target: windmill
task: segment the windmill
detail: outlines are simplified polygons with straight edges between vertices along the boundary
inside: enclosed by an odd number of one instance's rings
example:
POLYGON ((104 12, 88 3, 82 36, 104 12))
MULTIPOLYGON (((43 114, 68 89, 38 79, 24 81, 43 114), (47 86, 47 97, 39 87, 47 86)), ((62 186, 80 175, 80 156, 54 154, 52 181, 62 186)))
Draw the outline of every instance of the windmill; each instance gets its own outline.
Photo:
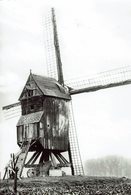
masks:
MULTIPOLYGON (((28 177, 48 175, 50 170, 55 169, 66 167, 70 167, 72 175, 83 175, 84 173, 79 149, 73 116, 73 113, 71 101, 71 96, 77 94, 88 92, 96 91, 102 89, 124 85, 131 84, 131 76, 130 72, 129 67, 122 68, 113 70, 107 72, 101 73, 95 77, 86 79, 82 81, 78 81, 77 86, 73 85, 76 83, 69 84, 64 81, 61 58, 60 53, 54 9, 52 9, 52 19, 54 39, 54 46, 55 50, 58 78, 57 80, 51 77, 47 77, 36 75, 31 72, 29 76, 22 92, 19 98, 19 102, 14 104, 3 107, 3 110, 8 110, 19 105, 21 105, 22 114, 17 124, 17 143, 20 148, 20 152, 16 156, 17 160, 18 174, 19 179, 22 174, 24 167, 29 168, 27 173, 28 177), (33 152, 33 154, 27 162, 27 156, 29 152, 33 152), (68 159, 61 153, 67 152, 69 157, 68 159)), ((4 177, 5 179, 6 172, 4 177)), ((8 170, 8 166, 6 170, 8 170)))

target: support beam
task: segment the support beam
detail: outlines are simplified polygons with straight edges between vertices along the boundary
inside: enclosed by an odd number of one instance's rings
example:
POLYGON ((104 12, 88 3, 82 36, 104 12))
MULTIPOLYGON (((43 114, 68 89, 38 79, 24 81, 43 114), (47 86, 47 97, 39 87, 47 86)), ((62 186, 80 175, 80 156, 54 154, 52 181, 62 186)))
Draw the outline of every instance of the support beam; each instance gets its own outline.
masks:
POLYGON ((56 161, 54 157, 54 155, 51 151, 50 158, 51 158, 51 162, 52 162, 54 167, 57 167, 56 161))
POLYGON ((64 157, 61 153, 59 155, 65 164, 68 164, 69 163, 64 157))
POLYGON ((71 153, 70 144, 69 142, 68 149, 69 158, 71 166, 72 175, 74 175, 74 170, 72 157, 71 153))
POLYGON ((44 161, 44 152, 42 152, 39 162, 39 163, 43 163, 44 161))
POLYGON ((55 156, 60 163, 60 164, 64 164, 59 155, 59 154, 54 153, 55 156))
POLYGON ((31 163, 32 164, 34 164, 38 158, 41 152, 37 152, 37 153, 35 157, 31 163))
POLYGON ((28 162, 27 161, 26 165, 30 164, 33 159, 34 159, 38 152, 36 151, 32 156, 28 162))

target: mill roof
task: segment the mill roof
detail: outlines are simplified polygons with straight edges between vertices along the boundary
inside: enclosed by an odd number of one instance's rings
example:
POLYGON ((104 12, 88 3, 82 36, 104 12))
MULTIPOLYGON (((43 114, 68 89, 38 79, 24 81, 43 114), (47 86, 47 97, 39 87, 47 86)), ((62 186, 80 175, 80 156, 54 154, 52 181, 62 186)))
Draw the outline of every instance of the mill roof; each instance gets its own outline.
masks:
MULTIPOLYGON (((33 79, 37 86, 43 94, 43 95, 47 96, 56 97, 64 99, 71 99, 69 94, 66 88, 65 88, 61 85, 60 85, 56 79, 44 76, 33 74, 31 73, 29 76, 28 80, 27 81, 31 78, 33 79)), ((21 97, 20 95, 20 97, 19 100, 21 97)))
POLYGON ((40 121, 42 116, 44 112, 45 111, 38 111, 40 112, 31 113, 26 115, 22 115, 19 120, 16 126, 19 126, 28 124, 35 123, 40 121))

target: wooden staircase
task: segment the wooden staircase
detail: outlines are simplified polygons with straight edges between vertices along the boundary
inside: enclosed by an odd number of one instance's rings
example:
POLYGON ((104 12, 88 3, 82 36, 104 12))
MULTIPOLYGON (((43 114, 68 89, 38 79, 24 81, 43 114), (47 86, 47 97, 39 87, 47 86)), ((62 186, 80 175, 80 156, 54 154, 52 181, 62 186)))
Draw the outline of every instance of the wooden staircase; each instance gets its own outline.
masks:
POLYGON ((21 152, 19 156, 18 157, 17 164, 16 165, 18 168, 18 172, 17 176, 20 180, 22 173, 24 167, 28 152, 30 147, 31 141, 27 141, 29 142, 24 142, 22 146, 21 152))
POLYGON ((6 177, 7 176, 8 178, 8 171, 10 170, 14 172, 12 164, 13 165, 15 163, 15 167, 19 168, 18 169, 17 175, 18 179, 20 179, 22 174, 22 173, 25 163, 29 149, 31 144, 31 139, 30 141, 26 142, 28 141, 22 143, 21 149, 18 153, 14 155, 14 159, 15 161, 14 163, 12 159, 12 157, 10 160, 8 164, 5 169, 5 173, 3 179, 3 181, 6 177))

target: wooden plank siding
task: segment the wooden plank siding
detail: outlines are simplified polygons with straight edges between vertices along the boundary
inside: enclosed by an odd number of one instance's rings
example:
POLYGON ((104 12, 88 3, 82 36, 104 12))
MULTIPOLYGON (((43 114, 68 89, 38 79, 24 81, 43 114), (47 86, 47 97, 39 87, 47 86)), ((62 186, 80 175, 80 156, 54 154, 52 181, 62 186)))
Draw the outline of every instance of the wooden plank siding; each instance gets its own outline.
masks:
POLYGON ((43 105, 44 97, 38 96, 39 97, 34 97, 22 100, 21 102, 22 108, 22 115, 26 115, 27 114, 36 112, 44 110, 43 109, 43 105))
MULTIPOLYGON (((24 100, 22 103, 23 103, 22 108, 25 109, 25 106, 28 114, 23 115, 19 121, 17 127, 17 141, 18 143, 24 141, 31 140, 29 139, 35 140, 39 139, 42 146, 46 149, 56 150, 65 151, 68 149, 68 131, 69 127, 68 112, 68 101, 57 98, 48 97, 44 97, 42 103, 42 98, 38 99, 38 100, 35 105, 35 111, 37 110, 38 112, 32 112, 32 110, 30 110, 30 106, 34 100, 31 100, 29 104, 26 104, 24 100), (42 118, 38 117, 39 112, 41 114, 42 113, 38 110, 43 110, 43 114, 42 118), (38 118, 38 122, 36 118, 36 116, 38 118), (27 119, 22 119, 25 118, 27 119), (20 121, 23 120, 22 122, 20 121)), ((25 113, 25 111, 22 112, 25 113)))
POLYGON ((44 148, 47 149, 60 150, 64 151, 68 149, 68 131, 69 127, 68 112, 68 101, 60 99, 52 98, 47 98, 47 96, 44 102, 43 101, 44 116, 42 120, 44 133, 44 137, 40 139, 40 141, 44 148))
POLYGON ((18 145, 21 145, 20 141, 21 142, 27 141, 31 139, 38 141, 42 145, 44 149, 64 151, 68 150, 68 135, 69 123, 68 110, 69 106, 68 103, 71 98, 69 94, 67 89, 61 85, 54 79, 32 74, 32 72, 29 76, 25 86, 21 94, 19 99, 21 103, 22 115, 17 125, 17 139, 18 145))

